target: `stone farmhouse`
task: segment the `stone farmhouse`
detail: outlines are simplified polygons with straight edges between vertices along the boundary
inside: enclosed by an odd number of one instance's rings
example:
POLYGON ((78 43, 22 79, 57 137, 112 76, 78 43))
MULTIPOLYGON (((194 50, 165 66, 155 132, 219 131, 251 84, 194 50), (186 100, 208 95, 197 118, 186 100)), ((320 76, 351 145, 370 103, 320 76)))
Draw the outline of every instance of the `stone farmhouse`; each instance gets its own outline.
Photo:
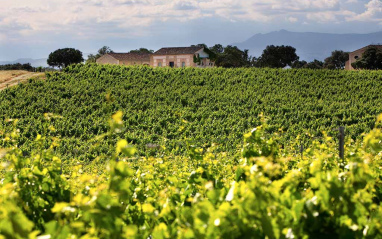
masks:
POLYGON ((96 60, 98 64, 107 64, 130 65, 148 65, 154 67, 199 67, 203 68, 208 67, 214 67, 214 62, 210 60, 209 55, 205 50, 204 47, 171 47, 169 48, 162 48, 152 54, 128 53, 112 53, 106 54, 96 60))
POLYGON ((107 64, 126 65, 150 65, 150 54, 132 53, 108 53, 98 58, 96 62, 99 64, 107 64))
POLYGON ((153 67, 161 67, 165 66, 174 67, 211 67, 215 65, 209 58, 209 54, 205 51, 204 47, 173 47, 171 48, 162 48, 154 53, 150 57, 150 65, 153 67), (198 62, 194 62, 194 59, 197 59, 198 62))
POLYGON ((361 59, 364 52, 370 47, 378 47, 376 48, 382 49, 382 45, 369 45, 364 47, 349 53, 349 59, 345 64, 345 70, 354 70, 354 69, 351 64, 355 62, 359 59, 361 59))

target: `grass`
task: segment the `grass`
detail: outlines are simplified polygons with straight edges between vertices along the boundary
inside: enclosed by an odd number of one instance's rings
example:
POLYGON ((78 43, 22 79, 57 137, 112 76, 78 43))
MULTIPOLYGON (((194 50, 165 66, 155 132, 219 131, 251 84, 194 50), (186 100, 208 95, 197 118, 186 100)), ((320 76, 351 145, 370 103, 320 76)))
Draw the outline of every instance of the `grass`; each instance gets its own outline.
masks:
POLYGON ((29 79, 37 79, 35 78, 41 79, 45 79, 45 73, 37 72, 30 72, 23 70, 8 70, 6 71, 0 71, 0 90, 1 90, 10 86, 16 85, 16 84, 24 82, 29 79))

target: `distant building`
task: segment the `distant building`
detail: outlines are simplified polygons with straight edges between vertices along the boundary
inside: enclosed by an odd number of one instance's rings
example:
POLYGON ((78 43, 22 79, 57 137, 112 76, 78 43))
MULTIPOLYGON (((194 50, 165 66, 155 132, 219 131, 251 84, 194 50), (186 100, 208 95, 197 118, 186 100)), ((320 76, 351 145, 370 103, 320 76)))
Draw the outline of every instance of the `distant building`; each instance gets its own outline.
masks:
POLYGON ((128 65, 146 65, 154 67, 210 67, 214 66, 214 62, 209 59, 209 55, 203 47, 172 47, 170 48, 162 48, 154 53, 153 54, 143 53, 109 53, 102 56, 95 61, 99 64, 105 64, 128 65))
POLYGON ((214 66, 214 62, 209 59, 209 54, 205 51, 204 47, 172 47, 170 48, 162 48, 154 53, 150 57, 150 65, 153 67, 210 67, 214 66), (195 63, 194 59, 197 61, 195 63))
POLYGON ((348 70, 354 70, 354 69, 351 64, 355 62, 359 59, 361 59, 364 52, 370 47, 376 47, 380 49, 382 49, 382 45, 369 45, 349 53, 349 59, 345 64, 345 69, 348 70))
POLYGON ((150 65, 150 55, 152 54, 142 53, 109 53, 102 56, 95 61, 99 64, 107 64, 126 65, 150 65))

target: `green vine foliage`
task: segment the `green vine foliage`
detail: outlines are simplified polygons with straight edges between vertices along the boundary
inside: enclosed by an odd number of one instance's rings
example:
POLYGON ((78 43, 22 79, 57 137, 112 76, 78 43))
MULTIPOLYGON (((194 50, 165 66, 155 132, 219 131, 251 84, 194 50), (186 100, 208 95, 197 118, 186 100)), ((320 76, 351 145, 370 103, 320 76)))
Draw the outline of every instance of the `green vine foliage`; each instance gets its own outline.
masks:
MULTIPOLYGON (((47 135, 40 135, 34 140, 36 148, 30 156, 24 157, 17 146, 19 133, 16 122, 12 131, 1 134, 1 139, 10 142, 10 146, 2 151, 2 180, 0 186, 0 235, 4 238, 149 238, 246 238, 378 238, 382 236, 382 211, 379 205, 382 195, 381 186, 381 150, 382 130, 377 127, 367 134, 362 141, 355 142, 347 141, 345 159, 338 158, 334 139, 326 135, 323 142, 316 141, 301 155, 281 153, 277 134, 269 134, 265 123, 245 134, 240 160, 236 160, 224 153, 219 153, 216 145, 205 150, 193 148, 189 156, 138 157, 134 147, 121 138, 114 147, 115 155, 103 163, 96 162, 86 165, 74 159, 70 165, 63 163, 54 153, 54 149, 61 146, 47 135), (40 148, 47 142, 53 142, 48 149, 40 148)), ((124 126, 122 112, 116 112, 109 123, 108 135, 117 134, 124 126)), ((52 121, 48 119, 44 124, 46 128, 52 130, 52 121)), ((379 126, 382 115, 376 120, 379 126)))
POLYGON ((88 65, 72 65, 60 73, 49 73, 46 81, 33 81, 0 92, 0 110, 3 114, 0 126, 0 238, 83 238, 310 238, 382 238, 381 182, 382 130, 382 115, 375 117, 381 109, 381 74, 376 71, 351 72, 319 70, 231 69, 177 69, 137 67, 88 65), (344 159, 338 158, 338 143, 333 129, 345 124, 347 134, 344 159), (301 154, 298 150, 302 143, 305 147, 301 154))
POLYGON ((201 62, 201 59, 199 55, 199 54, 195 55, 193 57, 193 62, 198 64, 198 66, 201 62))
MULTIPOLYGON (((374 128, 376 115, 382 112, 382 74, 377 71, 349 71, 294 69, 287 70, 277 69, 240 68, 236 69, 208 68, 204 69, 192 68, 179 68, 171 69, 163 68, 112 66, 88 64, 84 65, 79 64, 68 67, 62 72, 48 73, 46 81, 31 80, 30 83, 8 88, 0 92, 0 131, 9 131, 10 119, 18 119, 19 135, 18 148, 27 156, 32 153, 37 135, 44 133, 44 112, 62 116, 51 119, 56 131, 49 133, 60 141, 61 146, 55 149, 56 155, 64 161, 75 158, 89 162, 101 156, 114 156, 114 146, 121 137, 136 146, 140 156, 157 156, 173 154, 179 156, 187 156, 188 144, 205 149, 214 143, 219 145, 218 150, 234 156, 242 146, 244 133, 261 124, 259 116, 262 112, 269 118, 267 132, 279 134, 279 143, 285 147, 294 146, 296 151, 295 139, 299 136, 299 144, 309 145, 316 138, 323 138, 323 130, 333 137, 338 133, 332 129, 342 126, 346 126, 346 134, 354 140, 374 128), (108 132, 108 120, 113 113, 120 110, 127 113, 124 115, 125 127, 112 136, 108 136, 96 144, 93 139, 108 132)), ((8 147, 9 141, 0 141, 0 147, 8 147)), ((48 141, 43 148, 51 146, 48 141)))

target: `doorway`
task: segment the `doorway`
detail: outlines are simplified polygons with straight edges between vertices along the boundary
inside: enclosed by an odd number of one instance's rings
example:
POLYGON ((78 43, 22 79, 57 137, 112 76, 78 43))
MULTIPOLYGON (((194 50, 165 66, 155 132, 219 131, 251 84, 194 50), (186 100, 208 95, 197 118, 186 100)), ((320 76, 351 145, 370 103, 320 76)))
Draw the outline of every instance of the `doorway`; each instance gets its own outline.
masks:
POLYGON ((172 69, 174 66, 174 62, 169 62, 169 65, 172 69))

